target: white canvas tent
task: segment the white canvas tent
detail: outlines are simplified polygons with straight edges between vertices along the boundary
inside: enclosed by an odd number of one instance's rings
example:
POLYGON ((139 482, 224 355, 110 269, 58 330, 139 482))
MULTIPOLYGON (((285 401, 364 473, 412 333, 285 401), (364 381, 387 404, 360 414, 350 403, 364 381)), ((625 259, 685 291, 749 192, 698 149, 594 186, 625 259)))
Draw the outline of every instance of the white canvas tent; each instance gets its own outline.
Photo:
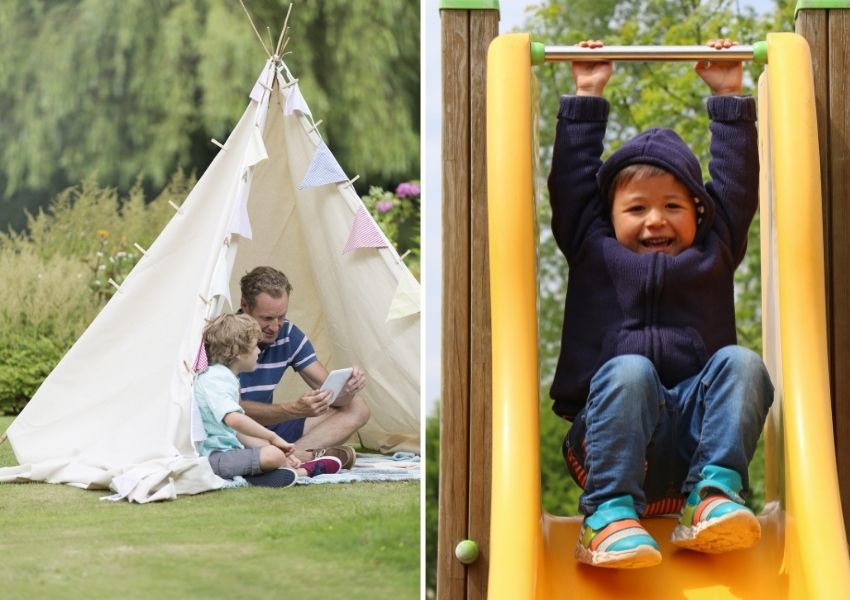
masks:
MULTIPOLYGON (((367 213, 354 218, 363 205, 322 140, 294 78, 282 61, 269 59, 252 92, 250 104, 220 152, 158 238, 145 253, 106 306, 52 372, 6 432, 20 466, 0 469, 0 481, 30 480, 116 490, 124 497, 140 502, 219 488, 225 485, 194 452, 191 389, 204 320, 239 306, 239 278, 256 265, 271 265, 284 271, 294 285, 288 318, 306 332, 328 369, 359 364, 367 373, 368 382, 363 394, 373 414, 358 436, 366 448, 419 451, 419 285, 367 213), (354 246, 381 246, 342 251, 353 240, 354 246)), ((304 388, 287 376, 280 387, 296 398, 304 388)))

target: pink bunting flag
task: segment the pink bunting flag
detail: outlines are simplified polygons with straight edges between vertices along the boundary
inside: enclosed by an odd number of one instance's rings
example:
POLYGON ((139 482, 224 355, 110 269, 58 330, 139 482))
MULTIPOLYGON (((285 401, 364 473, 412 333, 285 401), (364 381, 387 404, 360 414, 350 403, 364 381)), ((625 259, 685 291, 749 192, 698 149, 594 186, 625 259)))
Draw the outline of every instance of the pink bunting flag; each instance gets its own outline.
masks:
POLYGON ((206 371, 209 367, 207 353, 203 341, 201 341, 194 363, 192 368, 194 372, 198 373, 206 371))
POLYGON ((387 247, 387 243, 370 214, 366 211, 365 207, 361 206, 356 214, 349 237, 348 241, 343 251, 344 254, 356 248, 362 248, 369 247, 376 248, 387 247))

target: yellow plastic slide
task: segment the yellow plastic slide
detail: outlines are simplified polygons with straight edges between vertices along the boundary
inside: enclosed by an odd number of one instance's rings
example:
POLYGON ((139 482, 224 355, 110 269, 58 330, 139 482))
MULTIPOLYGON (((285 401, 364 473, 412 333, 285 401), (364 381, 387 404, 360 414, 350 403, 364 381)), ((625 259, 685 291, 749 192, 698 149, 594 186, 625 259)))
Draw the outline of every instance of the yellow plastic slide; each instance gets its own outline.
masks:
POLYGON ((719 599, 724 598, 815 599, 850 598, 850 563, 839 497, 833 439, 827 364, 821 204, 811 60, 806 41, 792 33, 768 34, 768 66, 760 81, 759 100, 762 165, 762 229, 765 356, 778 392, 765 432, 767 507, 760 517, 764 535, 755 549, 710 556, 675 548, 667 542, 675 519, 647 519, 647 527, 661 546, 663 561, 658 567, 636 570, 599 569, 577 564, 572 556, 581 518, 546 515, 541 508, 539 440, 535 233, 532 170, 533 155, 530 46, 528 34, 502 35, 491 44, 488 61, 487 133, 493 360, 493 458, 489 584, 489 598, 509 600, 571 598, 719 599))

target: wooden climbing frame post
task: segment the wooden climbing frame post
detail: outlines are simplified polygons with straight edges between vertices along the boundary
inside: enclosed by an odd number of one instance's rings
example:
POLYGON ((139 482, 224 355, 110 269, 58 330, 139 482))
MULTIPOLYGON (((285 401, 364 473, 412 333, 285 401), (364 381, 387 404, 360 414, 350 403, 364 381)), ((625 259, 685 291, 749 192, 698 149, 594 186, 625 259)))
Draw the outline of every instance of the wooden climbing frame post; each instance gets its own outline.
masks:
POLYGON ((437 561, 437 597, 443 599, 482 599, 487 597, 489 519, 491 354, 487 247, 485 94, 486 56, 490 41, 498 35, 498 0, 442 0, 441 5, 442 84, 443 101, 442 114, 442 379, 440 409, 440 450, 439 523, 437 561), (460 563, 454 552, 457 543, 465 539, 474 540, 480 549, 478 559, 469 564, 460 563))

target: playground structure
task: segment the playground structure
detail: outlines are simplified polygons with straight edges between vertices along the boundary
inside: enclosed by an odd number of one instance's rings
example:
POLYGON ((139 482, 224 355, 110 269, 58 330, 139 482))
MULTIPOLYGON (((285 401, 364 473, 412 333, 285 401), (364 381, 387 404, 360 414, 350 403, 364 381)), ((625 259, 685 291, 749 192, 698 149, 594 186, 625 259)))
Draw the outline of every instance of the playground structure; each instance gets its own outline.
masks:
MULTIPOLYGON (((495 123, 487 144, 490 208, 480 206, 484 193, 474 118, 462 135, 444 122, 444 165, 467 150, 471 165, 467 172, 451 161, 460 184, 444 171, 444 193, 445 255, 457 256, 468 233, 466 257, 484 254, 475 218, 489 217, 490 229, 499 233, 499 245, 490 244, 490 275, 470 259, 464 298, 455 273, 444 274, 444 323, 458 328, 466 318, 467 334, 455 332, 444 343, 444 369, 438 593, 439 598, 626 597, 767 597, 814 598, 845 597, 850 589, 850 573, 839 486, 843 469, 850 467, 850 453, 841 436, 850 411, 847 367, 850 362, 847 323, 837 307, 847 307, 848 236, 842 233, 850 201, 846 179, 847 104, 822 80, 844 81, 848 50, 837 47, 850 23, 850 10, 804 11, 798 15, 798 30, 811 30, 813 60, 804 39, 792 34, 768 35, 768 77, 759 84, 762 162, 762 189, 771 192, 762 202, 765 355, 778 388, 777 402, 766 431, 768 509, 762 514, 763 540, 756 550, 715 557, 673 552, 666 543, 673 520, 651 520, 648 527, 662 544, 663 566, 637 573, 602 571, 576 566, 571 557, 580 519, 545 515, 540 507, 536 300, 531 161, 517 161, 518 148, 532 148, 530 92, 532 44, 526 35, 500 37, 492 46, 486 82, 496 100, 487 104, 488 119, 495 123), (479 559, 466 567, 450 557, 455 544, 465 537, 479 542, 479 559), (464 342, 490 340, 491 329, 482 323, 492 310, 493 363, 485 364, 464 342), (466 192, 468 229, 462 228, 452 184, 466 192), (489 463, 490 412, 492 406, 492 482, 478 471, 484 461, 472 459, 476 452, 489 463), (511 318, 511 347, 502 344, 504 318, 511 318), (473 292, 492 285, 492 305, 473 292), (516 331, 527 331, 528 339, 517 340, 516 331), (459 135, 466 136, 463 146, 453 145, 459 135), (493 373, 492 388, 481 379, 493 373), (448 376, 446 369, 468 369, 448 376), (516 357, 531 357, 518 366, 516 357), (468 468, 458 458, 458 445, 468 468), (821 180, 824 196, 821 220, 821 180)), ((482 78, 467 54, 470 89, 465 96, 447 88, 446 61, 443 75, 447 105, 462 96, 469 104, 482 78)), ((457 40, 445 30, 464 18, 469 33, 487 16, 443 14, 444 52, 448 53, 447 40, 457 40)))

